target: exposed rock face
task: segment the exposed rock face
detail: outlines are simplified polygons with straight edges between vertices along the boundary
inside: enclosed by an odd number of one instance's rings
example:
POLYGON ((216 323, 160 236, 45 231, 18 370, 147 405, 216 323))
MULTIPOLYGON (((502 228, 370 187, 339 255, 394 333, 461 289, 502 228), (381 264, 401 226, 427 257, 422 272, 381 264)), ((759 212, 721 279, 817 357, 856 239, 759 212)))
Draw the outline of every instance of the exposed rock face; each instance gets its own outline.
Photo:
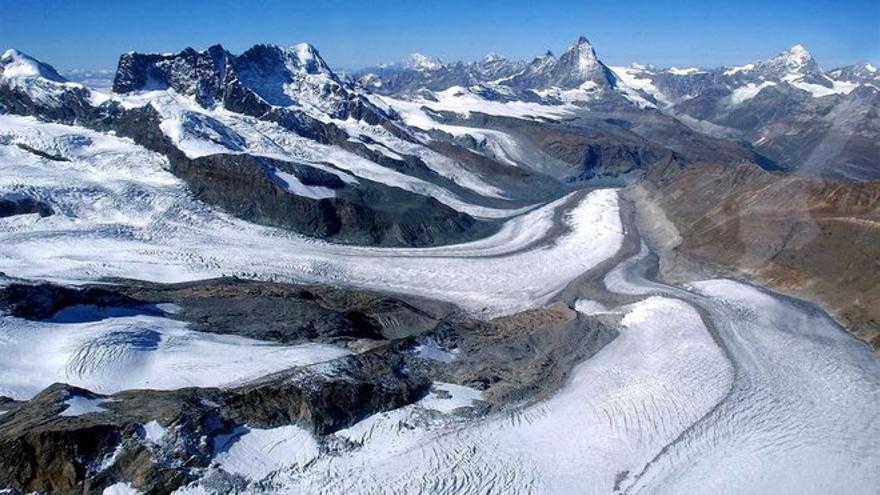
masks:
POLYGON ((226 78, 231 55, 220 45, 214 45, 202 53, 189 48, 175 55, 129 53, 121 55, 113 85, 113 91, 117 93, 127 93, 139 90, 159 90, 171 88, 181 94, 194 96, 197 102, 205 107, 224 101, 224 86, 232 80, 226 78))
POLYGON ((880 184, 871 182, 857 184, 772 174, 752 165, 723 166, 709 163, 684 167, 673 165, 653 170, 641 182, 675 227, 680 237, 675 252, 715 265, 736 275, 748 277, 782 291, 819 302, 847 328, 876 349, 880 348, 880 266, 878 262, 880 239, 880 184))
POLYGON ((616 69, 631 79, 642 94, 696 129, 714 136, 750 143, 754 150, 779 169, 841 180, 875 180, 880 178, 875 158, 880 154, 880 120, 877 108, 880 94, 871 64, 861 64, 824 73, 810 53, 801 44, 772 58, 736 67, 726 67, 710 70, 659 70, 643 66, 616 69))
POLYGON ((537 64, 532 66, 532 70, 529 78, 520 81, 515 76, 510 82, 511 86, 525 85, 530 89, 555 87, 563 89, 571 89, 580 87, 585 84, 590 83, 598 87, 611 89, 617 85, 617 78, 613 72, 599 60, 593 47, 585 37, 581 36, 555 63, 552 58, 537 59, 537 64))
POLYGON ((139 390, 103 396, 63 384, 52 385, 31 400, 18 402, 0 398, 4 414, 0 416, 0 485, 20 491, 50 491, 56 493, 96 492, 123 479, 146 493, 168 493, 196 477, 212 460, 215 444, 244 426, 267 428, 296 424, 314 433, 319 439, 375 413, 412 403, 427 394, 433 380, 465 384, 482 390, 491 408, 545 397, 561 385, 575 364, 596 352, 616 335, 612 329, 560 305, 489 321, 461 319, 451 305, 420 299, 402 299, 366 292, 315 286, 299 286, 227 279, 174 285, 118 282, 103 289, 14 284, 0 290, 3 311, 13 310, 23 317, 39 319, 71 304, 141 304, 172 301, 183 307, 174 317, 191 321, 197 329, 291 342, 373 343, 359 353, 316 365, 284 371, 251 383, 227 389, 202 388, 167 391, 139 390), (427 344, 452 357, 443 360, 417 351, 427 344), (90 402, 89 411, 68 411, 72 398, 90 402), (291 320, 270 333, 264 327, 291 320))
POLYGON ((78 305, 94 305, 104 307, 124 307, 129 308, 144 304, 138 301, 118 292, 100 287, 91 287, 79 289, 46 283, 33 284, 12 283, 0 289, 0 310, 7 314, 17 317, 32 320, 39 320, 51 318, 57 312, 68 307, 78 305))
POLYGON ((421 334, 434 328, 440 319, 454 312, 452 305, 414 299, 409 302, 376 293, 338 289, 324 286, 297 286, 231 279, 218 280, 171 285, 135 284, 121 289, 125 296, 144 303, 173 302, 183 309, 172 317, 190 322, 195 330, 207 332, 236 334, 258 339, 288 344, 311 342, 320 342, 347 346, 361 339, 390 340, 421 334))
POLYGON ((10 196, 4 197, 0 196, 0 218, 11 216, 26 214, 38 214, 42 217, 51 216, 54 212, 51 206, 46 202, 25 196, 10 196))
POLYGON ((845 82, 854 82, 862 84, 874 84, 876 87, 880 82, 880 69, 876 66, 870 63, 859 63, 834 69, 828 72, 828 76, 835 80, 845 82))
MULTIPOLYGON (((479 237, 497 228, 425 196, 364 179, 355 187, 344 184, 335 176, 310 166, 247 155, 213 155, 190 160, 162 131, 160 115, 150 106, 128 109, 114 102, 92 107, 89 89, 36 77, 37 83, 53 85, 53 99, 32 98, 34 88, 0 84, 0 98, 9 112, 116 133, 169 158, 172 173, 184 179, 199 199, 253 222, 290 229, 311 236, 342 242, 394 246, 426 246, 479 237), (291 174, 307 186, 318 186, 334 191, 331 198, 315 198, 292 193, 277 179, 276 169, 291 174)), ((309 44, 286 49, 260 44, 236 58, 217 45, 201 53, 188 49, 176 55, 123 54, 115 83, 117 92, 168 88, 193 97, 203 106, 224 105, 229 109, 271 121, 319 143, 336 145, 376 162, 439 183, 453 191, 463 192, 462 188, 431 171, 419 158, 393 159, 349 140, 349 136, 336 126, 315 118, 315 112, 383 125, 403 139, 412 139, 392 123, 385 114, 359 95, 347 89, 309 44)), ((207 129, 207 133, 220 136, 232 151, 241 138, 217 122, 203 118, 190 124, 207 129)))
MULTIPOLYGON (((190 47, 177 54, 150 54, 128 53, 121 56, 113 90, 122 94, 139 91, 172 89, 181 94, 194 97, 199 104, 207 108, 220 105, 230 110, 260 117, 276 107, 295 108, 308 112, 316 111, 343 119, 348 118, 355 109, 369 104, 345 86, 344 82, 331 70, 311 44, 302 44, 286 49, 273 45, 259 44, 237 56, 229 53, 219 44, 199 53, 190 47)), ((378 109, 371 107, 371 111, 379 113, 378 109)))
POLYGON ((436 60, 429 64, 404 63, 366 69, 356 74, 359 84, 375 93, 387 95, 414 93, 422 89, 435 90, 444 90, 453 86, 467 87, 487 82, 503 80, 516 74, 526 66, 523 62, 510 60, 496 55, 491 55, 478 62, 466 63, 460 61, 446 64, 436 60))
MULTIPOLYGON (((193 160, 181 160, 175 164, 175 173, 186 179, 195 196, 209 204, 218 206, 241 218, 262 224, 288 228, 311 236, 347 243, 420 246, 442 244, 492 231, 488 225, 480 225, 470 216, 457 212, 433 199, 365 180, 361 180, 358 188, 344 187, 337 183, 312 179, 313 185, 338 186, 336 198, 315 199, 290 194, 265 172, 284 165, 265 158, 259 158, 248 155, 211 155, 193 160)), ((310 174, 315 171, 309 167, 303 166, 310 174)))

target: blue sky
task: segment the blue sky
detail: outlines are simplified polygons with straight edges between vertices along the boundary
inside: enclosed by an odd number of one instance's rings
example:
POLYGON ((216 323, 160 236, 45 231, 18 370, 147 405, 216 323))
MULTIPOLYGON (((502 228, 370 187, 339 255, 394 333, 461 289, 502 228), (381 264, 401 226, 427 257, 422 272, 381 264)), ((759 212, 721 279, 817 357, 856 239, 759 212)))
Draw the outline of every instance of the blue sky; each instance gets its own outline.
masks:
POLYGON ((407 53, 418 51, 447 60, 475 60, 491 50, 513 58, 530 58, 549 48, 558 54, 582 33, 592 41, 602 59, 611 64, 650 63, 657 65, 726 65, 768 57, 796 43, 804 43, 824 68, 864 60, 880 62, 880 1, 772 1, 600 1, 519 2, 446 0, 438 2, 388 1, 200 1, 185 0, 87 1, 0 0, 0 48, 15 47, 63 70, 114 68, 119 54, 128 51, 178 51, 187 46, 201 49, 218 42, 237 54, 258 41, 287 45, 303 41, 313 43, 333 67, 351 69, 403 58, 407 53))

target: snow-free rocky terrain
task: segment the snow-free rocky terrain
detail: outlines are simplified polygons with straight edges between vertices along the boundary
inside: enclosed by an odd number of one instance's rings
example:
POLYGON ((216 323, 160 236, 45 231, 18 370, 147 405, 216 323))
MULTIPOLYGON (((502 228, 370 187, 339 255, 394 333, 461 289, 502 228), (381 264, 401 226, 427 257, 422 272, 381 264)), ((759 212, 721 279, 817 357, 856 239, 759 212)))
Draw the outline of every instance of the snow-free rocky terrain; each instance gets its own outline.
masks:
POLYGON ((123 54, 111 87, 68 80, 50 66, 14 49, 0 56, 0 493, 876 493, 880 483, 880 285, 880 182, 880 74, 871 63, 824 71, 800 44, 767 60, 716 69, 605 65, 584 36, 562 54, 515 62, 493 54, 480 61, 446 63, 425 55, 341 77, 311 45, 258 45, 236 55, 219 46, 168 54, 123 54))

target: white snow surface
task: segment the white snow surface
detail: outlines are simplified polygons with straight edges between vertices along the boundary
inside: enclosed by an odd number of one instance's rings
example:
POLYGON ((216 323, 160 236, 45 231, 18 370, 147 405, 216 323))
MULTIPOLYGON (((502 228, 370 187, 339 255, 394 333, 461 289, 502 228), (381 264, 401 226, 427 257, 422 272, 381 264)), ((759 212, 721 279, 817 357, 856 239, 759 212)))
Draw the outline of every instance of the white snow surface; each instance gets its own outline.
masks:
POLYGON ((308 470, 284 470, 273 475, 276 486, 268 492, 295 493, 319 491, 327 493, 366 493, 383 492, 480 493, 500 490, 505 493, 611 493, 617 474, 624 469, 636 469, 695 420, 708 411, 729 385, 730 369, 707 334, 696 311, 683 302, 657 297, 632 305, 623 323, 623 334, 593 358, 576 367, 570 382, 550 400, 513 412, 465 424, 453 417, 425 418, 422 411, 441 401, 453 401, 443 410, 448 411, 481 397, 477 391, 442 383, 434 386, 451 392, 453 400, 428 397, 411 406, 373 416, 336 435, 356 442, 362 446, 332 459, 323 455, 312 459, 308 470))
POLYGON ((110 486, 109 486, 102 491, 102 495, 139 495, 141 492, 134 488, 130 483, 124 482, 118 482, 110 486))
POLYGON ((706 72, 698 68, 694 67, 681 68, 677 67, 671 67, 665 70, 671 74, 679 76, 687 76, 692 75, 705 74, 706 72))
POLYGON ((833 83, 831 88, 821 85, 799 81, 792 81, 788 83, 797 88, 808 92, 814 97, 821 97, 839 94, 848 94, 860 85, 859 83, 842 81, 836 81, 828 80, 833 83))
POLYGON ((654 85, 652 78, 653 74, 643 66, 635 64, 626 67, 618 66, 611 68, 618 78, 625 85, 634 90, 640 90, 651 96, 664 106, 670 106, 673 102, 654 85))
MULTIPOLYGON (((52 383, 63 382, 104 394, 109 394, 128 389, 174 389, 186 387, 230 386, 295 366, 304 366, 337 358, 349 352, 334 346, 310 343, 290 346, 282 346, 237 336, 212 334, 189 330, 186 323, 161 317, 138 315, 75 323, 59 323, 24 320, 9 316, 0 316, 0 395, 27 400, 52 383)), ((101 402, 74 397, 75 403, 61 415, 79 414, 92 411, 101 402)))
POLYGON ((492 115, 529 119, 541 117, 554 119, 563 118, 580 108, 570 104, 556 105, 549 105, 533 102, 527 102, 518 100, 505 102, 488 100, 466 88, 459 86, 453 86, 445 90, 432 93, 437 101, 419 98, 409 101, 387 97, 372 96, 372 100, 386 103, 382 106, 389 106, 396 109, 419 108, 423 106, 435 111, 447 111, 457 113, 467 117, 473 112, 477 112, 492 115))
POLYGON ((277 179, 281 181, 287 189, 297 195, 317 200, 336 197, 336 193, 334 189, 322 186, 308 185, 304 184, 297 176, 276 169, 273 173, 277 179))
POLYGON ((224 471, 244 476, 250 479, 260 480, 283 468, 291 469, 302 468, 320 455, 318 443, 309 431, 294 425, 289 425, 270 429, 263 429, 242 427, 232 434, 219 437, 215 440, 215 455, 214 460, 224 471))
POLYGON ((753 71, 755 68, 755 64, 751 63, 740 66, 737 66, 729 68, 724 71, 724 75, 731 76, 740 73, 753 71))
POLYGON ((767 87, 774 86, 777 84, 771 81, 765 81, 759 84, 749 83, 744 86, 736 88, 731 92, 730 99, 730 103, 733 105, 738 105, 755 97, 762 90, 767 87))
POLYGON ((474 313, 497 315, 532 307, 549 299, 572 279, 617 252, 623 236, 615 190, 605 189, 571 195, 508 220, 494 236, 468 243, 427 249, 377 248, 337 245, 311 239, 287 231, 254 225, 225 215, 192 200, 183 183, 166 171, 166 159, 116 137, 18 117, 4 116, 0 118, 0 139, 25 141, 34 148, 67 156, 72 162, 53 162, 12 146, 0 144, 0 192, 25 192, 49 202, 60 213, 44 218, 29 214, 0 219, 0 270, 12 276, 78 283, 97 281, 105 277, 123 277, 154 281, 174 282, 228 275, 285 281, 339 284, 427 296, 453 302, 474 313), (569 229, 551 244, 538 242, 552 229, 557 209, 565 209, 564 222, 569 229))
MULTIPOLYGON (((305 164, 335 175, 348 184, 358 184, 358 177, 434 198, 452 208, 476 217, 491 218, 502 218, 519 214, 519 209, 492 208, 469 203, 447 189, 425 180, 396 171, 336 146, 322 144, 289 131, 276 124, 218 108, 207 110, 198 105, 192 97, 187 97, 170 90, 142 92, 123 96, 117 95, 107 96, 127 107, 150 105, 158 111, 162 119, 160 128, 188 157, 193 158, 220 153, 243 153, 305 164)), ((384 128, 350 120, 345 121, 323 116, 324 120, 350 131, 355 137, 366 136, 382 144, 381 153, 401 160, 400 154, 419 156, 435 172, 480 195, 495 198, 504 197, 500 190, 452 160, 418 144, 410 143, 395 137, 384 128)), ((318 196, 327 197, 325 191, 318 196)))

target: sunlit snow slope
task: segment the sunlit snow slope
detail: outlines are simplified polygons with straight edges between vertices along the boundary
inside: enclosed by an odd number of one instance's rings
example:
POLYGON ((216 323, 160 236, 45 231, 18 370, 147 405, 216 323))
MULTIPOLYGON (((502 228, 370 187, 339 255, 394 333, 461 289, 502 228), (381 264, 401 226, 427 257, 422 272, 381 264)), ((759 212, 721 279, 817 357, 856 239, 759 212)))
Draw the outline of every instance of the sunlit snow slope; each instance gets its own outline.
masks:
POLYGON ((256 225, 230 217, 193 200, 181 182, 164 169, 165 159, 122 139, 72 127, 40 123, 33 119, 5 116, 0 121, 0 192, 24 194, 46 201, 59 213, 51 216, 23 215, 0 219, 0 271, 15 276, 75 282, 96 281, 109 276, 156 281, 181 281, 233 274, 254 278, 333 283, 422 295, 453 302, 467 310, 495 314, 514 312, 544 302, 577 276, 615 253, 623 238, 615 190, 576 193, 507 221, 494 236, 469 243, 426 249, 391 249, 334 245, 284 231, 256 225), (565 231, 548 243, 545 238, 558 221, 553 215, 561 215, 565 231), (56 161, 17 147, 19 143, 69 161, 56 161))

